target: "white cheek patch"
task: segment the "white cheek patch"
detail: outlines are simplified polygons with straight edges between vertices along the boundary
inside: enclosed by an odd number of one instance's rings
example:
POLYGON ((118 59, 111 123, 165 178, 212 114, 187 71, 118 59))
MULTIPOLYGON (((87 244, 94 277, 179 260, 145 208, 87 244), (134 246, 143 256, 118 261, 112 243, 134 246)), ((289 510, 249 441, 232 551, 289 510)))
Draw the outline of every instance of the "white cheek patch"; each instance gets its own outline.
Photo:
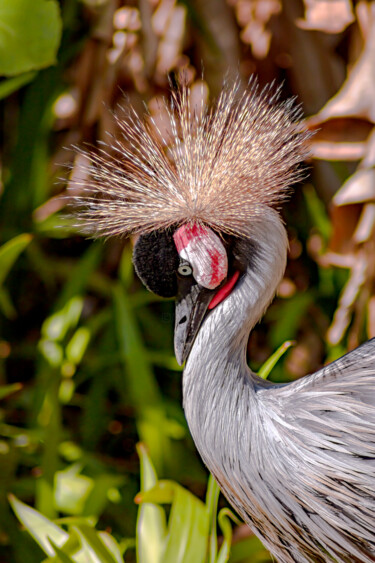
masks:
POLYGON ((227 276, 228 266, 227 254, 224 246, 219 237, 210 229, 201 225, 193 224, 187 224, 182 226, 175 232, 173 236, 176 247, 180 257, 190 263, 193 269, 193 275, 195 279, 199 284, 208 289, 215 289, 223 280, 227 276))

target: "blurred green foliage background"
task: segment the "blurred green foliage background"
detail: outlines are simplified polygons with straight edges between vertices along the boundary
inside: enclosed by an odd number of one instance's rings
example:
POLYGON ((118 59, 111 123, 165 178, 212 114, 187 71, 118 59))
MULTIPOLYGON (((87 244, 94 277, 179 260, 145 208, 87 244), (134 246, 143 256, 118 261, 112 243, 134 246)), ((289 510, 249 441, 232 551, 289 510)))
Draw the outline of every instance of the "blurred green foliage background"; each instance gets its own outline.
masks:
MULTIPOLYGON (((239 73, 245 82, 255 72, 261 85, 273 80, 283 83, 283 97, 296 96, 310 117, 305 125, 316 130, 309 167, 315 184, 300 185, 284 210, 290 241, 289 264, 277 298, 249 340, 249 360, 255 371, 288 338, 298 344, 281 359, 270 375, 276 381, 287 381, 313 371, 375 333, 374 270, 374 195, 362 178, 374 173, 373 131, 375 95, 359 90, 374 56, 368 47, 375 20, 374 2, 335 1, 335 12, 318 10, 318 1, 282 0, 137 0, 0 0, 0 75, 2 168, 0 217, 0 561, 8 563, 50 561, 136 561, 140 563, 225 561, 232 540, 228 512, 219 512, 219 552, 216 545, 217 490, 211 480, 206 499, 207 475, 192 443, 181 406, 181 371, 173 356, 173 303, 148 294, 133 274, 130 240, 90 241, 81 238, 65 209, 70 197, 66 190, 82 172, 73 145, 96 142, 117 134, 112 114, 119 102, 124 108, 131 103, 141 115, 145 104, 153 116, 160 114, 160 99, 168 94, 168 78, 175 82, 183 71, 192 86, 204 80, 211 99, 219 92, 224 77, 239 73), (156 486, 150 501, 168 505, 170 530, 166 528, 164 509, 141 504, 137 517, 136 493, 156 486), (9 492, 16 515, 39 541, 39 547, 20 526, 7 500, 9 492), (353 73, 359 89, 353 96, 353 73), (137 442, 143 465, 141 480, 137 442), (201 555, 189 555, 192 545, 201 555), (201 516, 204 528, 195 528, 201 516), (183 536, 188 546, 180 550, 183 536), (32 513, 23 503, 36 508, 32 513)), ((244 525, 235 529, 230 562, 254 563, 271 559, 244 525)), ((227 506, 221 497, 218 508, 227 506)))

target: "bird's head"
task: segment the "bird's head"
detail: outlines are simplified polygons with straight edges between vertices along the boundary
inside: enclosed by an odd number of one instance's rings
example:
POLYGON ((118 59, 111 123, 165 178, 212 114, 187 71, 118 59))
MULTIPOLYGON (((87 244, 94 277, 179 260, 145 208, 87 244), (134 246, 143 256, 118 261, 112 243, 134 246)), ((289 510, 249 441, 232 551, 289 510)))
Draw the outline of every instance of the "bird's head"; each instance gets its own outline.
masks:
POLYGON ((310 135, 299 122, 300 110, 291 100, 279 103, 280 90, 269 86, 260 91, 254 79, 245 90, 238 79, 231 87, 225 86, 213 109, 195 106, 189 88, 183 87, 173 95, 173 101, 166 107, 171 134, 164 136, 150 115, 144 124, 131 109, 126 121, 116 118, 122 135, 95 153, 80 151, 88 162, 84 180, 74 182, 74 202, 78 210, 76 214, 82 229, 94 236, 139 235, 134 251, 134 264, 139 276, 148 289, 164 297, 175 296, 177 301, 176 314, 175 348, 178 361, 182 363, 186 358, 202 321, 233 289, 245 267, 242 253, 234 251, 239 241, 257 241, 256 234, 273 208, 284 200, 291 184, 300 179, 302 174, 299 164, 308 152, 306 142, 310 135))
POLYGON ((148 233, 139 237, 134 247, 133 262, 138 275, 146 287, 151 291, 162 297, 176 297, 175 332, 174 344, 177 361, 181 364, 186 360, 202 322, 208 313, 226 298, 233 290, 242 273, 246 270, 248 259, 241 250, 241 240, 232 236, 220 237, 210 228, 202 224, 191 223, 172 229, 148 233))

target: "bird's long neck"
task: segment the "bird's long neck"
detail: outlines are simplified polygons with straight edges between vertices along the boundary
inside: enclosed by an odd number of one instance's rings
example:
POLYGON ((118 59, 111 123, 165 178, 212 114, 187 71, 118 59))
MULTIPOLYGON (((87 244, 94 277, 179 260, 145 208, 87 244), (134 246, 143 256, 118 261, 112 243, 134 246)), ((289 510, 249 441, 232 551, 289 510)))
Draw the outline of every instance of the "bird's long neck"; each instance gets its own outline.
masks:
POLYGON ((241 419, 246 418, 249 425, 248 415, 244 417, 244 411, 251 409, 255 394, 256 378, 247 366, 246 357, 247 343, 250 331, 263 314, 273 297, 285 270, 287 249, 287 239, 285 229, 279 217, 274 211, 270 210, 268 215, 263 218, 261 223, 254 225, 251 244, 249 242, 249 266, 231 294, 208 315, 201 327, 191 351, 184 371, 183 382, 184 407, 187 420, 194 440, 205 462, 215 474, 213 452, 218 454, 231 445, 225 443, 225 436, 230 434, 226 425, 235 425, 238 421, 237 432, 241 427, 241 419))

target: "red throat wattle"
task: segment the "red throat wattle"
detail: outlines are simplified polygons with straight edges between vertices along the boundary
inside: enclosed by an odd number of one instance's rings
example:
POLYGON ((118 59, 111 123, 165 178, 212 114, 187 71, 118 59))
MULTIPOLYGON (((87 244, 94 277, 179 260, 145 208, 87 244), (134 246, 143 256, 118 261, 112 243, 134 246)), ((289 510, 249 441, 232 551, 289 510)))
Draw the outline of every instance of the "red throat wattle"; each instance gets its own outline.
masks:
POLYGON ((224 285, 215 295, 211 301, 208 307, 209 311, 210 310, 216 307, 220 303, 230 294, 237 282, 239 278, 240 273, 237 269, 224 285))

